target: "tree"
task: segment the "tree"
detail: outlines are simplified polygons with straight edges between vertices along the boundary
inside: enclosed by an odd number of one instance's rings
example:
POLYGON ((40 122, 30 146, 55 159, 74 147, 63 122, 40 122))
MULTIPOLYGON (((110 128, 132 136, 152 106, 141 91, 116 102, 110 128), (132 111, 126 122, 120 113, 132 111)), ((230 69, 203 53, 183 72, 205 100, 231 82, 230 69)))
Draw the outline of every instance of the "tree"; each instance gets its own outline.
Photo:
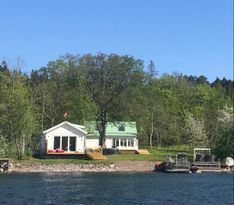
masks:
POLYGON ((156 67, 153 61, 151 60, 148 66, 147 75, 149 76, 147 77, 149 82, 150 82, 155 79, 155 78, 158 74, 158 70, 157 72, 156 67))
POLYGON ((234 157, 234 142, 233 138, 234 134, 233 123, 233 107, 226 107, 221 110, 218 111, 218 127, 219 133, 216 142, 213 147, 214 147, 214 153, 222 159, 229 156, 234 157))
POLYGON ((9 74, 9 71, 8 66, 6 62, 7 61, 2 61, 2 64, 0 66, 0 72, 4 73, 5 72, 7 74, 9 74))
POLYGON ((224 159, 226 157, 234 157, 234 139, 233 141, 234 132, 233 128, 227 128, 229 129, 225 129, 220 133, 220 137, 216 144, 215 148, 214 149, 215 154, 222 159, 224 159))
POLYGON ((150 116, 149 118, 151 119, 150 126, 151 124, 151 130, 149 138, 149 144, 151 149, 152 149, 152 145, 154 130, 154 117, 155 107, 155 103, 154 101, 153 96, 157 96, 158 95, 154 95, 153 86, 152 84, 155 79, 156 75, 158 75, 158 72, 156 71, 156 67, 153 61, 151 60, 149 65, 148 66, 148 91, 149 91, 148 95, 151 96, 152 96, 151 98, 147 98, 149 99, 148 104, 149 102, 149 107, 151 107, 150 116))
POLYGON ((67 54, 67 55, 62 58, 65 63, 66 63, 67 67, 64 73, 64 93, 65 91, 64 109, 67 114, 67 115, 66 119, 70 120, 75 123, 83 123, 95 119, 96 110, 97 110, 95 103, 91 100, 90 94, 87 88, 87 83, 85 73, 80 67, 79 64, 79 56, 75 56, 67 54))
POLYGON ((97 106, 97 114, 96 118, 97 126, 100 136, 100 146, 104 148, 105 142, 105 138, 106 126, 108 121, 112 121, 111 116, 115 110, 113 106, 120 96, 130 85, 131 81, 134 77, 134 73, 143 69, 142 61, 136 60, 132 57, 126 56, 119 56, 114 54, 108 55, 101 53, 95 56, 89 55, 83 56, 80 60, 80 65, 86 74, 87 84, 87 88, 90 92, 92 100, 94 101, 97 106))
POLYGON ((191 149, 195 147, 196 146, 205 146, 208 144, 208 140, 205 129, 204 124, 203 122, 199 120, 194 118, 192 114, 187 114, 186 120, 185 123, 185 140, 187 144, 189 144, 191 149))
POLYGON ((2 75, 3 77, 1 81, 2 86, 0 88, 1 101, 0 102, 0 116, 1 121, 0 130, 1 135, 4 137, 4 141, 14 146, 18 160, 22 158, 25 152, 25 149, 31 140, 31 136, 34 131, 37 124, 35 121, 35 112, 34 107, 30 98, 29 91, 27 87, 26 82, 27 78, 18 71, 14 70, 10 72, 10 76, 2 75))

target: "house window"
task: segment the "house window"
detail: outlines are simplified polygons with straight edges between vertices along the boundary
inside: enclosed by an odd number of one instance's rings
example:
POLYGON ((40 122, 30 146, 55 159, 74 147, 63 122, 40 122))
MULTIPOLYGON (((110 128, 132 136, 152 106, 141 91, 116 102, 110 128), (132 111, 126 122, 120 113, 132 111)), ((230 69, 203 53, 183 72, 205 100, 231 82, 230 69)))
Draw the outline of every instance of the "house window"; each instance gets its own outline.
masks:
POLYGON ((118 131, 125 131, 125 126, 122 124, 118 126, 118 131))
POLYGON ((60 137, 59 136, 55 136, 54 139, 54 149, 60 149, 60 137))
POLYGON ((123 139, 121 139, 120 141, 120 145, 122 148, 123 144, 123 139))
POLYGON ((128 139, 128 147, 133 147, 134 142, 133 139, 128 139))
POLYGON ((132 146, 131 145, 130 142, 131 144, 131 140, 129 139, 128 139, 128 147, 132 146))
POLYGON ((115 139, 116 141, 116 147, 120 146, 119 145, 119 139, 115 139))
POLYGON ((120 146, 123 147, 127 147, 127 140, 125 139, 121 139, 120 142, 120 146))
POLYGON ((131 147, 134 147, 134 140, 132 138, 131 143, 131 147))
POLYGON ((112 147, 114 148, 119 146, 119 139, 113 138, 113 143, 112 147))
POLYGON ((123 143, 124 145, 122 146, 126 147, 127 145, 127 140, 126 139, 122 140, 125 142, 123 143))

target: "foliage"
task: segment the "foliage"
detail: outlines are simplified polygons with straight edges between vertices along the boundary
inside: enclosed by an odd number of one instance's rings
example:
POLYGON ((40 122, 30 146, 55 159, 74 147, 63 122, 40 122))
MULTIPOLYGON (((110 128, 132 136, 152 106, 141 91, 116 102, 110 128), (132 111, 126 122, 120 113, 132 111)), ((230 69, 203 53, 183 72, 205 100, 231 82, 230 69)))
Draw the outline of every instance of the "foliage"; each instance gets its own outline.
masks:
POLYGON ((225 129, 221 134, 220 138, 217 143, 215 149, 214 147, 214 152, 222 159, 224 159, 226 157, 234 157, 234 139, 233 141, 234 132, 233 128, 228 128, 230 129, 225 129))
POLYGON ((1 86, 0 90, 0 94, 2 97, 0 103, 0 115, 1 120, 0 131, 3 137, 4 137, 4 141, 15 148, 15 152, 19 160, 24 154, 26 146, 30 144, 31 138, 32 133, 34 132, 36 127, 35 114, 34 106, 31 100, 29 95, 29 91, 26 85, 27 78, 17 71, 13 70, 8 73, 1 73, 1 78, 2 76, 0 83, 4 86, 1 86))
POLYGON ((117 102, 119 97, 128 87, 130 83, 135 76, 134 72, 137 72, 139 69, 142 70, 140 61, 128 56, 120 56, 112 54, 110 56, 101 53, 96 56, 88 55, 83 56, 80 60, 80 65, 84 71, 86 75, 87 83, 87 88, 90 92, 92 100, 96 104, 98 109, 96 116, 97 127, 99 131, 100 137, 100 145, 103 146, 105 141, 105 137, 106 125, 108 121, 112 121, 115 120, 111 118, 111 114, 116 111, 114 109, 115 102, 117 102))
POLYGON ((194 118, 191 114, 188 114, 186 118, 185 125, 185 142, 186 142, 191 146, 191 150, 196 147, 205 147, 208 145, 208 141, 204 124, 203 122, 199 120, 194 118))

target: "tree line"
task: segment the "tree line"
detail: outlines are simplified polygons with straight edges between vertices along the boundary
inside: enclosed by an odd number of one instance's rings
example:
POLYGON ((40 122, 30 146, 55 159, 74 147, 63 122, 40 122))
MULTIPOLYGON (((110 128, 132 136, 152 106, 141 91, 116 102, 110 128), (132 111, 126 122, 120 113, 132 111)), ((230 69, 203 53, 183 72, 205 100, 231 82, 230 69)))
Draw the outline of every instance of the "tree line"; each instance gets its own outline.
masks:
POLYGON ((74 55, 68 54, 50 62, 46 66, 34 70, 29 74, 24 74, 18 69, 9 68, 4 60, 0 66, 0 156, 8 156, 20 158, 31 155, 33 150, 37 149, 40 133, 45 130, 65 120, 82 125, 87 121, 95 120, 100 134, 100 145, 103 146, 105 141, 106 122, 119 121, 137 121, 138 137, 140 146, 160 147, 181 144, 188 144, 192 150, 196 146, 210 146, 219 157, 233 156, 234 152, 233 131, 233 81, 231 80, 217 78, 214 82, 210 83, 205 76, 189 76, 178 73, 164 74, 158 77, 158 72, 153 61, 144 69, 144 61, 127 55, 123 56, 112 54, 111 55, 100 53, 96 55, 87 54, 83 55, 74 55))

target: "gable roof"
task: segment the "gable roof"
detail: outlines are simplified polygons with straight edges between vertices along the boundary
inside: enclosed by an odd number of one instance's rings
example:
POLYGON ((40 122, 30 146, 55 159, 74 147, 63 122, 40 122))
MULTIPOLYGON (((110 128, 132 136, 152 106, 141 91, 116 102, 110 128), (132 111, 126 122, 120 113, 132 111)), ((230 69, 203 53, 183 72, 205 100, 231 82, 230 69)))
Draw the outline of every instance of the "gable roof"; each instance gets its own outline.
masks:
POLYGON ((43 130, 43 134, 45 134, 54 130, 66 124, 71 127, 72 127, 77 130, 85 134, 87 134, 87 133, 84 129, 85 127, 81 125, 74 124, 67 121, 65 121, 61 123, 44 131, 43 130))
MULTIPOLYGON (((134 137, 137 135, 136 122, 122 122, 117 121, 113 122, 109 122, 107 123, 106 132, 106 136, 122 136, 134 137), (121 128, 119 129, 121 126, 125 128, 121 130, 121 128)), ((99 133, 96 127, 96 122, 94 121, 90 121, 92 122, 86 122, 85 125, 85 129, 87 132, 89 137, 90 136, 95 136, 99 137, 99 133)))

